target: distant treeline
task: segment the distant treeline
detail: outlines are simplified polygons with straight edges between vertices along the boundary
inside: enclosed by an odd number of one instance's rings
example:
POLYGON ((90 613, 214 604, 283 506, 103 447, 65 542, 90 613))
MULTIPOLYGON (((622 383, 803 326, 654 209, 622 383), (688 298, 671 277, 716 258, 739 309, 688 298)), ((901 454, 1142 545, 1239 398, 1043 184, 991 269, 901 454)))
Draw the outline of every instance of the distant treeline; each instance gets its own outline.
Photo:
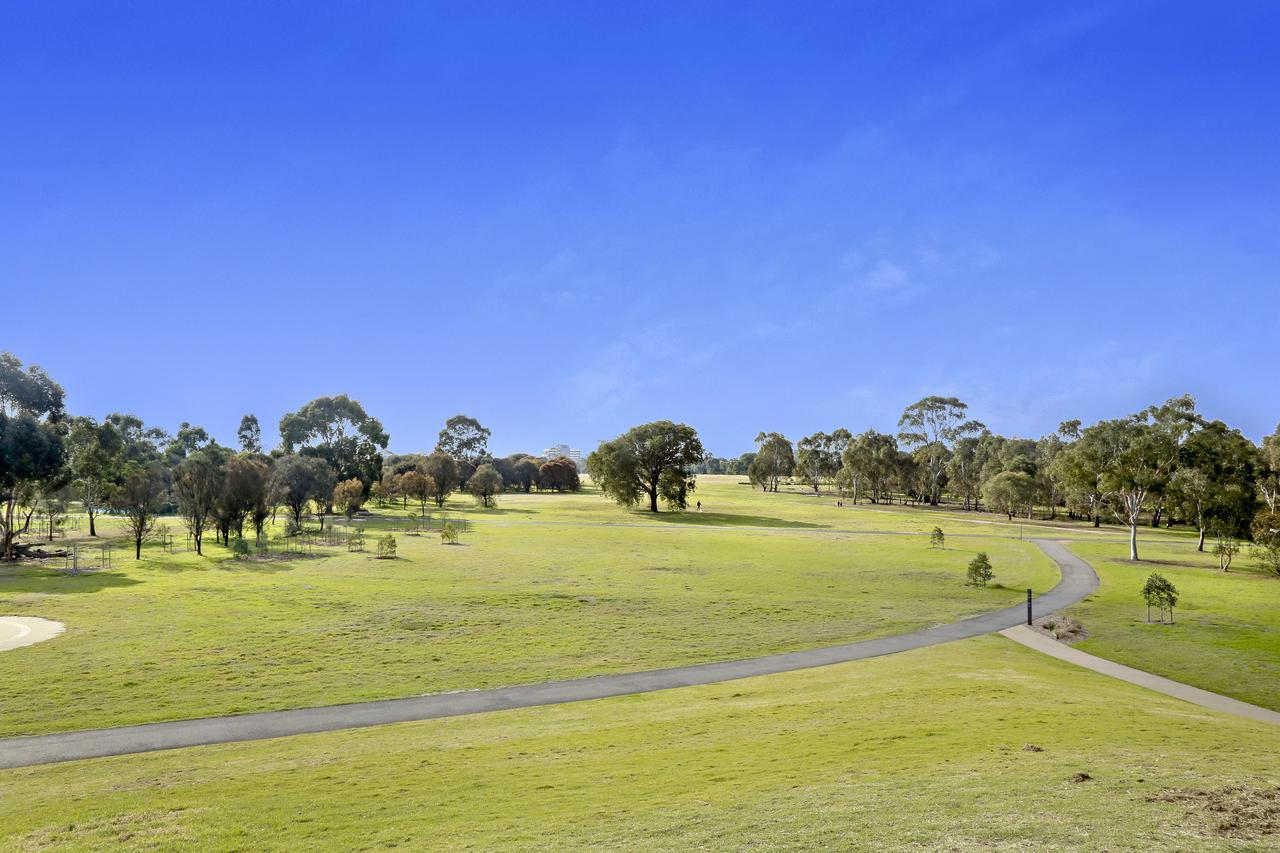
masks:
POLYGON ((729 461, 705 455, 696 467, 707 473, 745 474, 754 487, 776 492, 782 482, 835 490, 846 500, 938 504, 948 500, 963 509, 983 509, 1030 518, 1039 510, 1052 519, 1060 512, 1098 524, 1109 517, 1131 528, 1131 555, 1136 559, 1136 532, 1140 522, 1158 525, 1189 524, 1198 531, 1201 550, 1208 535, 1220 540, 1253 539, 1263 557, 1280 573, 1280 428, 1257 444, 1221 421, 1204 418, 1188 394, 1122 418, 1104 420, 1084 428, 1079 420, 1064 421, 1056 432, 1036 439, 999 436, 968 416, 968 406, 958 399, 930 396, 905 408, 896 436, 868 430, 856 436, 846 429, 814 433, 794 443, 775 432, 757 434, 755 451, 729 461))
POLYGON ((107 511, 124 520, 140 557, 142 544, 154 533, 158 515, 177 512, 200 553, 205 532, 228 545, 243 538, 248 527, 259 537, 279 510, 287 510, 293 529, 300 528, 306 513, 347 515, 359 513, 368 500, 442 505, 453 492, 467 490, 482 506, 490 506, 503 491, 576 491, 581 487, 576 463, 566 458, 547 459, 521 454, 494 459, 488 451, 489 430, 465 414, 450 418, 441 430, 434 453, 385 456, 389 437, 379 421, 346 395, 318 398, 279 420, 280 445, 264 452, 260 423, 254 415, 244 415, 237 433, 238 448, 221 447, 203 428, 183 422, 175 433, 148 426, 132 415, 115 413, 100 419, 66 413, 63 388, 37 366, 25 366, 11 353, 0 353, 0 530, 3 560, 15 560, 24 549, 18 538, 31 532, 32 517, 39 511, 47 521, 40 529, 53 531, 75 501, 88 516, 89 535, 97 536, 97 516, 107 511))

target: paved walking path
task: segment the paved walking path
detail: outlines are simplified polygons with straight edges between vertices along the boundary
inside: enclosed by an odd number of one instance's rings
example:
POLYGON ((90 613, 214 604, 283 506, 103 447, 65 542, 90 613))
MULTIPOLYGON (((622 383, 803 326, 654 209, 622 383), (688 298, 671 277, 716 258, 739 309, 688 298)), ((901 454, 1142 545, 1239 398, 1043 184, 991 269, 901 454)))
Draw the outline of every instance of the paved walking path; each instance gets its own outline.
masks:
MULTIPOLYGON (((1024 602, 997 611, 904 634, 841 645, 740 660, 543 683, 349 704, 0 739, 0 768, 6 768, 219 743, 243 741, 572 702, 714 683, 859 660, 996 632, 1026 621, 1026 606, 1024 602)), ((1092 568, 1057 541, 1033 540, 1060 566, 1061 580, 1054 588, 1034 601, 1035 613, 1045 615, 1071 605, 1095 590, 1099 582, 1092 568)))
POLYGON ((1004 636, 1031 648, 1067 662, 1177 698, 1211 709, 1255 720, 1280 725, 1280 713, 1175 681, 1092 655, 1055 640, 1025 625, 1018 625, 999 632, 1004 636))

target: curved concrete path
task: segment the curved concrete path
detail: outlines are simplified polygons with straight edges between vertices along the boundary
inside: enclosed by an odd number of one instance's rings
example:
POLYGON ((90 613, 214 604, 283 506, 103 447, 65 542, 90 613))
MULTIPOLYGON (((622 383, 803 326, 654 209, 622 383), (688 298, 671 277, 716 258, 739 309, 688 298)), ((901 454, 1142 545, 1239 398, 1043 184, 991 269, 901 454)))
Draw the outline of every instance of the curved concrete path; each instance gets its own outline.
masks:
MULTIPOLYGON (((840 645, 740 660, 525 685, 358 703, 0 739, 0 768, 6 768, 221 743, 252 740, 572 702, 701 685, 854 661, 992 633, 1023 623, 1026 619, 1026 602, 989 613, 904 634, 840 645)), ((1084 598, 1099 585, 1092 567, 1055 541, 1033 540, 1060 568, 1061 580, 1052 590, 1034 600, 1037 614, 1055 612, 1084 598)))
POLYGON ((0 652, 28 646, 51 639, 65 631, 64 623, 37 617, 0 616, 0 652))
POLYGON ((1028 647, 1064 661, 1158 692, 1207 708, 1259 721, 1280 725, 1280 712, 1254 705, 1175 681, 1089 654, 1057 641, 1024 625, 1018 625, 999 632, 1004 636, 1028 647))

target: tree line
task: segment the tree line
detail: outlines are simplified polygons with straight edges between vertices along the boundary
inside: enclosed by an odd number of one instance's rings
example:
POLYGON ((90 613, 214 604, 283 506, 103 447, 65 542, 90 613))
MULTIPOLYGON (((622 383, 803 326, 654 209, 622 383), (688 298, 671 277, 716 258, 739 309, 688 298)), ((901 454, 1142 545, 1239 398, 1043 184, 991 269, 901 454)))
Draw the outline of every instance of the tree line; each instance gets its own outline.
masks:
POLYGON ((794 443, 776 432, 758 434, 755 452, 740 457, 733 469, 710 456, 699 461, 703 470, 746 474, 753 487, 775 492, 784 481, 814 489, 831 488, 848 500, 938 505, 948 500, 964 510, 987 510, 1031 518, 1039 511, 1052 520, 1059 512, 1100 525, 1108 517, 1130 528, 1130 558, 1136 560, 1138 526, 1187 524, 1198 530, 1200 551, 1209 535, 1218 539, 1218 551, 1239 539, 1251 539, 1269 565, 1280 574, 1280 428, 1257 444, 1219 420, 1210 420, 1197 411, 1194 398, 1186 394, 1121 418, 1105 419, 1085 427, 1080 420, 1063 421, 1055 432, 1035 439, 999 436, 968 416, 968 405, 954 397, 929 396, 905 408, 896 435, 869 430, 855 436, 845 429, 814 433, 794 443))
POLYGON ((136 558, 162 515, 177 513, 200 554, 207 532, 226 545, 248 533, 263 536, 266 524, 282 509, 296 531, 310 510, 320 517, 335 513, 353 516, 370 500, 441 505, 456 491, 466 491, 487 508, 505 491, 577 491, 581 486, 576 463, 567 459, 547 459, 521 454, 495 459, 488 451, 489 430, 467 415, 451 417, 440 431, 435 450, 429 454, 386 455, 389 437, 381 423, 347 395, 319 398, 280 418, 278 447, 264 452, 261 426, 255 415, 244 415, 237 431, 238 448, 223 447, 202 428, 185 422, 172 434, 128 414, 112 413, 101 419, 67 414, 64 389, 36 365, 25 366, 11 353, 0 353, 0 557, 9 562, 20 556, 19 537, 30 531, 32 516, 40 509, 51 518, 67 513, 70 502, 78 502, 87 516, 89 536, 98 536, 97 521, 104 512, 120 517, 134 543, 136 558))

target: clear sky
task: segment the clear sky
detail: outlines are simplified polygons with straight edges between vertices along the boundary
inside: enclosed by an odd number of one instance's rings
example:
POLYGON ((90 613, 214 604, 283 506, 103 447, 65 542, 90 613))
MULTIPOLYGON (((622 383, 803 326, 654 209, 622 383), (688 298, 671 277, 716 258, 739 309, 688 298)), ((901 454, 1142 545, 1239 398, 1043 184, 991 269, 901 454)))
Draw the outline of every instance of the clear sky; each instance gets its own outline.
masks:
POLYGON ((241 414, 255 412, 271 434, 280 415, 319 395, 349 392, 385 423, 396 451, 429 448, 446 417, 464 411, 492 428, 495 451, 537 450, 561 440, 586 449, 638 422, 665 417, 692 423, 714 453, 740 454, 762 428, 796 437, 820 429, 892 429, 903 406, 928 393, 957 394, 996 432, 1040 436, 1064 419, 1118 416, 1184 391, 1255 439, 1280 421, 1280 5, 1273 2, 611 4, 345 3, 37 3, 0 6, 0 344, 63 382, 75 413, 132 412, 166 429, 191 420, 231 444, 241 414))

